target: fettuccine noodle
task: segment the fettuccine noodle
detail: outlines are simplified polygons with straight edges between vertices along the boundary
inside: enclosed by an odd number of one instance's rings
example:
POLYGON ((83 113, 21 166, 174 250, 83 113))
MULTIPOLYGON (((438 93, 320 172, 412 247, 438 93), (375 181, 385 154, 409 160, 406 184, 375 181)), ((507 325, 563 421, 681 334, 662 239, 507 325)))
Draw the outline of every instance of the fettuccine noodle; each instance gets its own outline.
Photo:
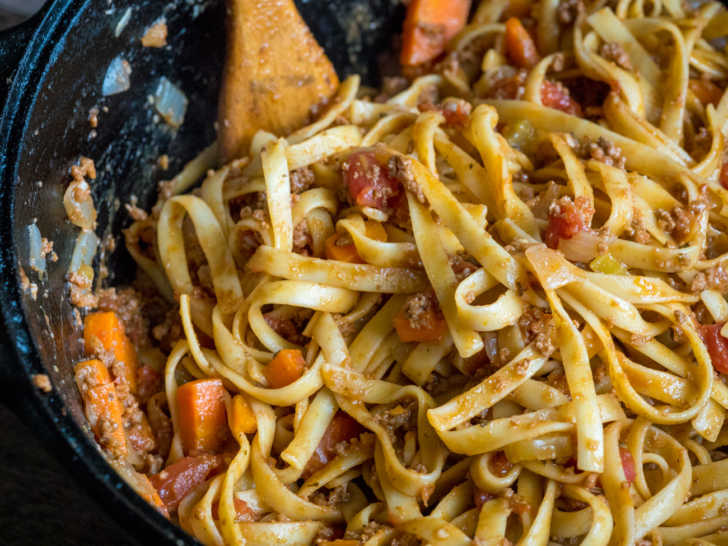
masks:
MULTIPOLYGON (((162 468, 190 464, 195 486, 171 509, 180 526, 206 544, 328 544, 539 545, 728 544, 728 429, 724 426, 728 407, 728 302, 728 169, 724 160, 728 112, 728 57, 723 39, 728 33, 728 12, 714 1, 690 9, 677 0, 555 1, 524 2, 483 0, 471 20, 449 44, 445 61, 425 68, 401 91, 376 98, 353 75, 344 81, 328 109, 312 124, 287 137, 258 133, 247 156, 200 176, 213 163, 209 150, 169 185, 149 218, 137 220, 127 232, 128 249, 160 295, 179 304, 179 329, 155 353, 164 388, 147 402, 147 414, 160 444, 160 422, 170 426, 162 468), (181 397, 188 382, 214 379, 224 386, 223 440, 214 450, 190 449, 181 397), (525 60, 512 34, 514 16, 520 16, 537 50, 525 60), (215 458, 215 472, 199 474, 200 457, 215 458), (300 367, 282 381, 275 370, 282 364, 300 367)), ((161 469, 134 465, 150 475, 161 469)))

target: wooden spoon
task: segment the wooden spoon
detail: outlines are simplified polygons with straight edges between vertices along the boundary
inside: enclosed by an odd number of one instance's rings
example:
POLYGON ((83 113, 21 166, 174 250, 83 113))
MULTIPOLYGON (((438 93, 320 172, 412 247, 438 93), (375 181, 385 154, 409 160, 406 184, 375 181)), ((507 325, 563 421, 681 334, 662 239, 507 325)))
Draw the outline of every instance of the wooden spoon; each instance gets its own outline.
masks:
POLYGON ((251 139, 257 131, 262 129, 282 136, 304 125, 309 117, 311 107, 332 95, 339 83, 335 70, 296 9, 293 0, 227 0, 227 51, 219 103, 219 140, 221 157, 224 162, 247 155, 251 139))

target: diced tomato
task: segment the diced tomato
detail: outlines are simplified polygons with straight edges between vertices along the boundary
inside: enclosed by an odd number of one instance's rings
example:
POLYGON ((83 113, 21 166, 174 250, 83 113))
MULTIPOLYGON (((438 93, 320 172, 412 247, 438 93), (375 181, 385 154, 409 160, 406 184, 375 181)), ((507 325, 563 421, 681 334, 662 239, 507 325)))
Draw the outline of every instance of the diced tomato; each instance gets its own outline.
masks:
POLYGON ((390 175, 386 166, 379 162, 374 152, 367 150, 363 150, 352 153, 342 166, 345 184, 348 188, 350 196, 358 206, 363 206, 384 210, 396 208, 400 196, 402 192, 400 184, 390 175))
MULTIPOLYGON (((249 506, 246 502, 234 496, 233 498, 233 502, 236 513, 235 521, 238 522, 251 521, 255 521, 258 519, 258 515, 249 506)), ((214 501, 211 506, 212 516, 214 520, 219 520, 219 501, 214 501)))
POLYGON ((728 162, 724 162, 721 168, 721 170, 719 176, 719 180, 722 187, 723 187, 728 190, 728 162))
POLYGON ((137 371, 137 394, 142 401, 145 401, 153 395, 162 390, 162 377, 160 373, 148 366, 140 366, 137 371))
POLYGON ((720 332, 724 324, 722 323, 708 325, 700 325, 700 333, 709 353, 714 369, 719 372, 724 374, 728 374, 728 339, 722 336, 720 332))
POLYGON ((559 110, 571 115, 582 116, 582 111, 581 106, 571 97, 568 89, 559 83, 548 80, 544 80, 541 87, 541 101, 544 106, 559 110))
POLYGON ((194 457, 185 457, 172 464, 157 474, 150 477, 150 481, 158 492, 162 500, 170 511, 176 510, 179 504, 191 490, 208 479, 214 473, 219 469, 223 462, 221 457, 212 455, 203 455, 194 457))
POLYGON ((336 454, 336 446, 343 442, 347 442, 358 436, 365 430, 358 422, 343 411, 338 411, 327 428, 320 442, 306 466, 304 470, 303 476, 308 477, 325 466, 336 454))
POLYGON ((475 487, 473 491, 473 498, 475 506, 478 510, 481 508, 484 503, 491 499, 495 498, 495 496, 480 489, 475 487))
POLYGON ((549 248, 557 249, 560 239, 569 239, 578 233, 589 230, 594 210, 584 198, 580 197, 573 201, 567 197, 562 197, 549 211, 549 223, 543 235, 544 241, 549 248))
POLYGON ((623 470, 626 479, 630 484, 634 482, 636 475, 635 463, 631 453, 629 450, 620 447, 620 456, 623 470))

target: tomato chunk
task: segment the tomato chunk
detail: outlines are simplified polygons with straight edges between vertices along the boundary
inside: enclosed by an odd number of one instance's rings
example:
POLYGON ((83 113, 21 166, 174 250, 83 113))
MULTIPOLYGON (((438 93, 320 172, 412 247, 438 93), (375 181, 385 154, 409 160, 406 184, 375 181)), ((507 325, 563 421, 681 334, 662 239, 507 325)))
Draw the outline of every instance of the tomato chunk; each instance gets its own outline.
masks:
POLYGON ((367 150, 361 150, 352 154, 343 164, 342 168, 345 182, 352 200, 359 206, 387 210, 395 207, 402 192, 401 185, 389 173, 387 167, 378 160, 374 152, 367 150))
POLYGON ((544 106, 559 110, 571 115, 582 116, 582 111, 581 106, 571 97, 568 89, 560 83, 549 80, 544 80, 541 89, 541 101, 544 106))
POLYGON ((719 372, 724 374, 728 374, 728 339, 722 336, 720 332, 725 323, 717 323, 719 324, 705 325, 700 326, 700 333, 709 353, 714 369, 719 372))
POLYGON ((629 450, 620 447, 620 456, 624 474, 626 479, 630 484, 634 482, 636 475, 635 463, 631 453, 629 450))
POLYGON ((325 466, 331 460, 336 456, 336 446, 340 443, 347 442, 360 435, 365 429, 358 422, 343 411, 338 411, 327 428, 320 442, 306 466, 303 473, 304 477, 308 477, 325 466))
POLYGON ((549 248, 556 249, 560 239, 569 239, 580 232, 589 230, 594 210, 585 198, 579 197, 573 201, 568 197, 562 197, 551 206, 549 212, 549 223, 543 235, 544 241, 549 248))
POLYGON ((206 480, 219 469, 223 462, 221 457, 210 455, 202 455, 195 457, 185 457, 172 464, 157 474, 150 477, 150 481, 158 492, 160 497, 170 511, 176 510, 179 504, 192 489, 206 480))

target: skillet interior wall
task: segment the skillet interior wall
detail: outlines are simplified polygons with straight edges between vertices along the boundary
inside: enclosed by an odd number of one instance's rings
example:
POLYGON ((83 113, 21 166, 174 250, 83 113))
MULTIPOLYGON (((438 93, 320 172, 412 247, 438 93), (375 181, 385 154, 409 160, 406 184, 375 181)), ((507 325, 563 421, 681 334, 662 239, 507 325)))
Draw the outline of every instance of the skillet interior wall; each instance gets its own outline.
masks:
MULTIPOLYGON (((72 376, 73 363, 82 356, 81 331, 72 314, 65 278, 78 229, 66 221, 61 197, 69 180, 69 168, 82 154, 95 160, 98 174, 92 185, 98 216, 97 235, 114 234, 118 249, 105 260, 110 274, 106 286, 130 279, 134 267, 123 249, 121 231, 129 222, 123 205, 135 194, 143 208, 153 204, 158 180, 171 177, 188 160, 215 138, 214 127, 219 80, 224 56, 224 5, 220 0, 178 0, 170 2, 92 1, 74 2, 44 48, 15 114, 17 148, 8 160, 8 173, 14 181, 12 227, 19 264, 38 287, 36 300, 25 291, 22 304, 34 344, 52 380, 56 407, 66 408, 87 431, 72 376), (189 102, 183 126, 174 131, 161 120, 148 100, 162 75, 184 90, 189 102), (48 265, 48 277, 41 278, 29 268, 27 225, 36 221, 42 235, 53 242, 60 259, 48 265), (109 63, 120 54, 132 66, 130 90, 102 98, 101 85, 109 63), (169 28, 168 46, 162 49, 142 48, 139 40, 146 28, 163 15, 169 28), (99 124, 94 138, 88 121, 90 109, 99 108, 99 124), (118 38, 113 31, 128 7, 132 16, 118 38), (166 173, 157 167, 158 156, 167 153, 171 163, 166 173)), ((401 0, 300 0, 299 8, 342 76, 355 72, 363 74, 367 83, 377 85, 377 52, 387 51, 404 15, 401 0)))

